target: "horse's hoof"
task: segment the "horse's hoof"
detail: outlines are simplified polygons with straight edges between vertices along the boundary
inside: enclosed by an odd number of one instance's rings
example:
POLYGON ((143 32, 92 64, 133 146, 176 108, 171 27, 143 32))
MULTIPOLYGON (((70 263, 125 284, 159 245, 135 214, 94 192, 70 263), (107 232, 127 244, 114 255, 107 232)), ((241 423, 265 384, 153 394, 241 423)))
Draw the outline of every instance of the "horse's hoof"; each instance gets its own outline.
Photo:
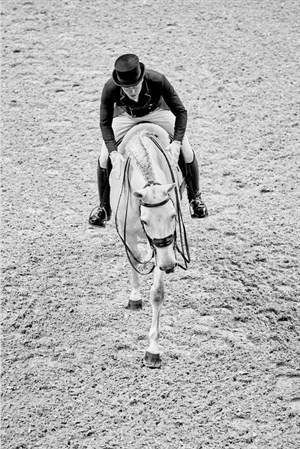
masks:
POLYGON ((128 305, 127 304, 126 309, 133 310, 141 310, 142 308, 142 300, 135 301, 131 300, 129 300, 128 305))
POLYGON ((150 368, 160 368, 161 366, 161 358, 159 354, 153 354, 147 351, 146 352, 143 361, 144 365, 150 368))

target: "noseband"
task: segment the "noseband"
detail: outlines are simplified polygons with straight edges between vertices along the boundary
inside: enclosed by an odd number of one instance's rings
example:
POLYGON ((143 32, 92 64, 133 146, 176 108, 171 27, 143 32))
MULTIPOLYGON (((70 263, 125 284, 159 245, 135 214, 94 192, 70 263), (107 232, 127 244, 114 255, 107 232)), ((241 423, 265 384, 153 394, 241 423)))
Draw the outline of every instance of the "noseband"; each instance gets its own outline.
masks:
MULTIPOLYGON (((147 233, 144 226, 143 222, 141 222, 145 233, 147 237, 152 248, 161 248, 166 247, 172 244, 175 240, 175 232, 172 234, 166 237, 162 238, 151 238, 147 233)), ((158 203, 151 204, 140 201, 140 206, 143 206, 149 208, 159 207, 162 206, 172 199, 170 197, 169 195, 166 199, 158 203)))

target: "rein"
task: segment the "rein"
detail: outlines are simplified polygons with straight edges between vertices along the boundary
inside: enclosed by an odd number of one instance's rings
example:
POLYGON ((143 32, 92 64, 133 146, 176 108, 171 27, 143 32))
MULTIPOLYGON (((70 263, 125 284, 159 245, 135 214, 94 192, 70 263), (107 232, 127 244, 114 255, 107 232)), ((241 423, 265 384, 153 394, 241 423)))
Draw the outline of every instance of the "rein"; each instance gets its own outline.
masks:
POLYGON ((172 181, 176 184, 175 187, 176 209, 179 231, 180 242, 181 248, 178 247, 177 241, 175 242, 177 250, 181 256, 184 262, 184 265, 178 264, 179 267, 185 270, 187 270, 188 263, 190 263, 190 256, 188 243, 186 231, 182 215, 179 196, 177 185, 175 178, 174 173, 169 160, 160 141, 152 135, 147 136, 152 140, 164 156, 171 174, 172 181))
POLYGON ((137 269, 132 261, 132 259, 136 261, 139 265, 145 265, 150 262, 154 255, 154 250, 151 245, 152 251, 151 256, 148 261, 142 261, 137 258, 131 249, 128 245, 126 241, 127 219, 128 212, 129 196, 129 192, 127 195, 125 213, 124 227, 123 231, 124 239, 120 233, 117 218, 118 213, 121 199, 125 186, 126 176, 127 175, 128 193, 130 189, 129 178, 127 174, 130 166, 130 158, 128 158, 125 165, 122 183, 122 187, 120 195, 118 201, 115 216, 115 224, 117 232, 125 248, 126 254, 130 264, 137 273, 143 275, 147 275, 151 273, 155 268, 155 264, 153 263, 149 271, 145 272, 141 272, 141 271, 137 269))
MULTIPOLYGON (((115 224, 117 232, 125 248, 127 257, 131 265, 137 273, 144 275, 150 274, 155 268, 154 262, 149 271, 145 272, 142 272, 136 268, 131 259, 135 260, 140 265, 147 265, 155 255, 156 252, 155 247, 160 248, 174 244, 174 250, 178 251, 184 261, 184 265, 178 263, 177 265, 182 269, 187 270, 188 263, 190 262, 190 257, 187 237, 182 215, 178 190, 172 167, 162 145, 158 139, 150 134, 148 136, 164 156, 171 174, 172 181, 176 184, 175 186, 176 210, 180 241, 180 248, 178 245, 176 235, 176 231, 172 234, 164 238, 158 239, 153 239, 149 237, 145 230, 143 223, 141 224, 152 250, 151 258, 147 261, 141 261, 136 257, 128 245, 126 241, 127 220, 130 188, 128 172, 130 165, 130 157, 127 159, 124 170, 121 193, 118 200, 115 217, 115 224), (119 231, 117 216, 122 196, 125 188, 126 176, 127 178, 128 192, 126 202, 124 226, 124 239, 119 231)), ((172 199, 168 196, 166 199, 158 203, 152 204, 140 201, 140 206, 149 207, 160 207, 172 199)))

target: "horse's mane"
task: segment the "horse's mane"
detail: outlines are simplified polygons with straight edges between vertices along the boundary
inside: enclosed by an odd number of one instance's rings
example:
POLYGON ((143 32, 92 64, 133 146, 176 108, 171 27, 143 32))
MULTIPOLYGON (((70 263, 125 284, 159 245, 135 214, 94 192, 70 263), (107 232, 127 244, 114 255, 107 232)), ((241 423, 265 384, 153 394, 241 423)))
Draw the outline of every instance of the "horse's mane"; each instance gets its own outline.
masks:
POLYGON ((138 167, 141 171, 147 183, 155 182, 155 176, 152 164, 149 156, 149 152, 154 144, 149 136, 149 131, 145 130, 135 134, 133 136, 129 142, 126 146, 126 152, 130 157, 134 159, 138 167))
POLYGON ((134 160, 137 166, 141 172, 147 183, 155 182, 155 178, 154 169, 152 164, 150 155, 151 151, 155 146, 155 144, 151 139, 152 136, 159 140, 163 146, 167 146, 169 142, 169 137, 167 132, 163 128, 156 124, 146 122, 142 122, 132 127, 125 136, 119 146, 119 151, 122 155, 125 153, 134 160))

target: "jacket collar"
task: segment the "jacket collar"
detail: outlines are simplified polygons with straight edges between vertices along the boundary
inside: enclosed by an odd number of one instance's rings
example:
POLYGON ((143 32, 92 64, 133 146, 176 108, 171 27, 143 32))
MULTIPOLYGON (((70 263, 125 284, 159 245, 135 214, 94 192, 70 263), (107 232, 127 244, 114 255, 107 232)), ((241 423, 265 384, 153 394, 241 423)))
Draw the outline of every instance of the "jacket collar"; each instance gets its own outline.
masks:
MULTIPOLYGON (((151 94, 149 93, 149 89, 148 84, 146 79, 144 77, 142 89, 146 89, 145 90, 143 94, 147 99, 147 103, 151 98, 151 94)), ((121 93, 120 96, 120 101, 124 104, 126 104, 128 102, 128 98, 122 88, 120 88, 121 93)))

